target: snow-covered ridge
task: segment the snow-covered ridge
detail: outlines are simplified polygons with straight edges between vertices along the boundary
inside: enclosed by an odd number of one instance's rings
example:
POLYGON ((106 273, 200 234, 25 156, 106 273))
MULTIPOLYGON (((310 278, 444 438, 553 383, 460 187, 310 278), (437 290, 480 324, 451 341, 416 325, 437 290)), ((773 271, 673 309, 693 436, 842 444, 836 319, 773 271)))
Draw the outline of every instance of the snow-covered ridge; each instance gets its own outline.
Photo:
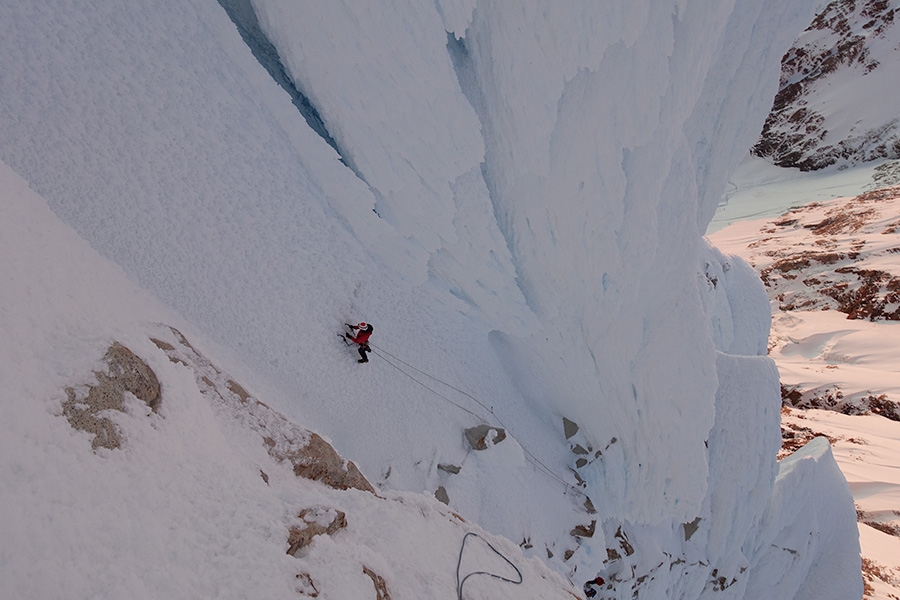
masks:
POLYGON ((900 157, 900 117, 892 100, 897 90, 896 83, 900 77, 900 4, 895 0, 835 0, 826 6, 783 58, 780 88, 753 153, 783 167, 797 167, 803 170, 814 170, 836 164, 843 166, 880 159, 900 157))
POLYGON ((784 408, 782 420, 786 431, 801 444, 816 436, 824 436, 830 440, 837 461, 848 480, 855 501, 860 535, 863 573, 865 581, 864 597, 868 599, 885 600, 896 598, 900 589, 900 509, 900 475, 896 466, 896 457, 900 455, 900 424, 875 415, 859 416, 844 415, 833 411, 784 408))

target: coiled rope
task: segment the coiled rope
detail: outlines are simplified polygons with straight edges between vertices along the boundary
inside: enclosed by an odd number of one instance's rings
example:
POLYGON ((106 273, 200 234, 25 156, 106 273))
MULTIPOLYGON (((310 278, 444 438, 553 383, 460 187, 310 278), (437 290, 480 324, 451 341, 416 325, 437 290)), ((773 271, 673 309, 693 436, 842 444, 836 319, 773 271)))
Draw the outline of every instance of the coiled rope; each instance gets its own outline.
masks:
MULTIPOLYGON (((413 376, 387 358, 388 357, 402 364, 416 372, 457 392, 469 398, 475 402, 490 414, 499 426, 511 432, 510 428, 506 426, 500 418, 494 413, 493 409, 488 407, 474 396, 414 366, 385 350, 369 342, 372 352, 377 355, 390 365, 438 397, 478 419, 482 423, 490 426, 489 421, 438 392, 413 376)), ((525 447, 521 440, 516 438, 525 455, 526 459, 536 468, 563 485, 566 489, 571 490, 581 495, 587 496, 582 490, 568 482, 554 472, 525 447)))
POLYGON ((460 549, 456 571, 457 591, 457 600, 463 600, 463 587, 466 581, 471 577, 477 575, 485 575, 497 579, 501 581, 518 585, 523 582, 523 577, 521 571, 505 556, 500 552, 489 542, 479 535, 473 532, 467 532, 464 537, 460 549), (460 580, 460 571, 463 554, 467 541, 470 536, 481 538, 493 552, 499 556, 516 571, 519 580, 515 580, 485 571, 476 571, 468 574, 460 580))

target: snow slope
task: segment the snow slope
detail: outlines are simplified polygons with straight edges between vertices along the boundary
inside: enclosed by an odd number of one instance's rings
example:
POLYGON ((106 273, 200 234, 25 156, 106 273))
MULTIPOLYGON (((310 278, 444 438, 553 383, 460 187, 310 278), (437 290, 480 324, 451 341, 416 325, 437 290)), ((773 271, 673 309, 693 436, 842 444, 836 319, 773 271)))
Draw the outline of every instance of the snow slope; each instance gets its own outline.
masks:
POLYGON ((738 222, 709 236, 723 250, 744 257, 762 277, 772 302, 773 325, 768 350, 779 366, 784 393, 796 391, 790 402, 796 406, 828 407, 846 412, 877 410, 878 397, 886 414, 896 417, 900 386, 896 371, 900 312, 900 298, 896 256, 900 241, 896 228, 900 189, 895 186, 868 192, 853 197, 813 202, 790 210, 776 218, 738 222))
POLYGON ((491 543, 523 576, 521 587, 476 576, 466 583, 466 592, 501 597, 572 598, 569 585, 536 559, 524 560, 518 547, 461 520, 436 500, 419 494, 391 493, 384 497, 353 489, 343 491, 294 476, 289 466, 275 461, 239 413, 214 403, 196 382, 189 364, 171 362, 149 338, 169 339, 164 329, 146 320, 179 319, 136 287, 116 265, 98 255, 50 211, 48 205, 5 165, 0 164, 0 249, 9 260, 3 261, 0 324, 4 333, 0 364, 3 387, 0 477, 0 531, 0 594, 5 598, 194 598, 305 597, 318 590, 321 598, 373 597, 373 581, 362 571, 365 566, 382 577, 392 598, 453 597, 462 542, 469 531, 480 535, 465 544, 459 577, 481 569, 515 580, 515 571, 490 550, 491 543), (62 413, 63 387, 90 383, 107 346, 113 339, 127 345, 146 360, 159 377, 164 395, 158 412, 149 412, 133 395, 114 420, 125 436, 123 448, 91 450, 90 434, 70 428, 62 413), (288 531, 302 509, 345 512, 347 526, 332 536, 317 536, 305 555, 288 556, 288 531))
POLYGON ((891 163, 834 173, 792 174, 752 189, 738 190, 733 197, 734 205, 722 207, 722 220, 753 205, 758 197, 779 216, 734 223, 709 235, 721 249, 743 257, 764 277, 771 300, 772 330, 768 348, 779 369, 784 401, 782 420, 785 456, 816 435, 827 436, 834 448, 835 459, 848 481, 857 509, 867 598, 888 599, 896 596, 900 587, 900 519, 900 472, 898 468, 900 429, 897 410, 900 386, 897 327, 891 302, 885 302, 896 265, 897 232, 891 229, 897 218, 897 187, 884 186, 880 175, 890 170, 891 163), (827 198, 827 192, 848 193, 847 197, 827 198), (885 286, 877 285, 879 274, 885 274, 885 286), (838 302, 853 296, 855 303, 838 302), (794 205, 815 196, 816 201, 794 205), (860 278, 860 272, 877 276, 860 278))
MULTIPOLYGON (((755 283, 700 241, 729 175, 752 140, 775 88, 778 58, 811 13, 812 3, 680 1, 666 3, 576 4, 565 10, 535 1, 513 7, 481 2, 315 4, 253 1, 257 15, 293 80, 320 115, 334 147, 314 131, 251 53, 223 9, 213 2, 58 2, 0 5, 0 96, 1 156, 77 233, 199 333, 223 365, 287 416, 331 439, 382 491, 445 492, 464 517, 507 537, 575 579, 601 571, 611 578, 614 594, 741 597, 754 577, 803 587, 805 575, 858 560, 854 539, 844 539, 839 555, 808 545, 794 570, 780 572, 765 544, 746 551, 749 537, 815 529, 816 521, 759 520, 771 498, 806 498, 811 491, 845 486, 820 448, 794 476, 776 479, 777 379, 760 343, 767 335, 765 300, 742 300, 755 283), (351 318, 375 323, 375 361, 361 368, 335 336, 351 318), (462 429, 483 422, 507 428, 510 438, 479 454, 468 449, 462 429), (744 444, 727 442, 744 410, 752 417, 744 444), (719 518, 720 509, 743 517, 735 524, 719 518), (567 441, 563 417, 579 425, 567 441)), ((860 582, 835 579, 833 597, 852 596, 860 582)), ((38 502, 34 518, 51 509, 38 502)))

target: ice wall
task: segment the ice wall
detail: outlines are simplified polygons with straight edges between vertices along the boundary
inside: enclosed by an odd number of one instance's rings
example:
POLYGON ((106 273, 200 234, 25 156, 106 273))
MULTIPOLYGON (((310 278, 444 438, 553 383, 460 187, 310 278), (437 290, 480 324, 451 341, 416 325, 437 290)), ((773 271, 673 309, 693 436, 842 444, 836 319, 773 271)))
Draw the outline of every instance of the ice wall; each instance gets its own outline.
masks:
POLYGON ((448 188, 469 177, 472 203, 489 206, 510 255, 519 291, 539 323, 523 333, 497 321, 491 339, 522 396, 522 407, 549 425, 564 416, 579 422, 594 448, 617 438, 615 451, 583 474, 592 494, 604 497, 600 514, 651 522, 670 517, 691 520, 707 492, 706 443, 715 418, 716 360, 697 281, 702 232, 730 168, 743 156, 774 92, 780 55, 809 15, 812 3, 691 2, 569 5, 565 10, 542 3, 439 2, 436 11, 414 2, 385 2, 377 7, 344 1, 311 6, 276 0, 254 0, 261 21, 292 75, 309 95, 358 173, 376 191, 376 212, 432 252, 432 273, 455 284, 455 292, 480 306, 473 286, 451 268, 433 269, 469 218, 448 188))
POLYGON ((804 600, 815 598, 839 599, 860 597, 862 593, 858 533, 856 529, 853 499, 849 488, 832 455, 830 445, 825 438, 816 438, 780 463, 774 490, 758 527, 748 544, 747 552, 752 558, 747 598, 759 597, 804 600))
MULTIPOLYGON (((751 143, 774 94, 780 55, 812 14, 813 3, 735 2, 630 3, 627 7, 587 4, 552 10, 544 3, 437 2, 459 88, 447 84, 448 63, 437 43, 436 18, 403 1, 383 3, 376 14, 351 2, 304 8, 278 0, 254 0, 257 10, 294 76, 323 104, 322 115, 350 154, 357 172, 377 191, 379 214, 400 227, 433 238, 417 219, 441 219, 452 203, 440 199, 441 210, 429 209, 420 182, 427 181, 434 198, 447 197, 442 185, 467 171, 477 182, 476 202, 489 202, 515 269, 516 285, 539 324, 524 334, 498 325, 489 338, 522 399, 514 431, 533 430, 535 417, 551 428, 563 415, 581 424, 581 442, 609 451, 578 472, 606 524, 624 521, 660 526, 655 534, 635 526, 632 535, 666 550, 627 562, 633 573, 654 574, 651 558, 698 552, 712 558, 708 570, 692 565, 674 589, 741 597, 748 584, 749 557, 742 550, 743 541, 754 531, 773 486, 779 436, 777 371, 765 357, 769 308, 759 283, 745 264, 705 249, 700 239, 729 174, 751 143), (418 175, 418 185, 404 188, 390 183, 397 170, 381 164, 393 152, 418 175), (697 538, 683 546, 658 532, 678 523, 696 524, 697 538), (464 128, 479 126, 484 150, 463 145, 464 128), (347 98, 372 101, 378 116, 358 111, 347 98), (419 130, 428 132, 429 153, 418 152, 419 130), (368 60, 375 46, 392 60, 368 60), (450 149, 457 155, 453 161, 434 160, 450 149), (481 180, 469 169, 479 160, 481 180), (423 46, 420 27, 432 32, 423 46), (475 111, 476 125, 459 91, 475 111)), ((615 529, 607 527, 604 540, 583 541, 580 566, 614 568, 601 557, 615 529)))

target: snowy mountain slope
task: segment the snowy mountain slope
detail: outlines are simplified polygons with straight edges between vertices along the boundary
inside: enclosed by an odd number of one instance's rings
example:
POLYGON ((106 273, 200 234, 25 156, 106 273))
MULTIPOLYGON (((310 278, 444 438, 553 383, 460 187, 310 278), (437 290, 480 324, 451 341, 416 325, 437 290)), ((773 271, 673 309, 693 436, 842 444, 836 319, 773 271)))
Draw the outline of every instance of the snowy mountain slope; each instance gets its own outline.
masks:
POLYGON ((767 158, 779 166, 813 170, 836 164, 842 166, 888 158, 900 158, 900 120, 893 99, 897 94, 900 72, 900 2, 885 0, 834 0, 822 10, 783 58, 780 88, 759 139, 752 150, 755 155, 767 158))
MULTIPOLYGON (((772 331, 769 351, 779 367, 785 406, 782 410, 783 455, 787 455, 817 436, 827 436, 833 446, 836 459, 850 485, 857 508, 867 598, 887 599, 897 596, 900 540, 897 535, 900 481, 898 468, 900 425, 897 421, 897 401, 900 385, 896 367, 898 342, 896 323, 884 311, 890 278, 878 286, 878 273, 891 273, 896 267, 891 250, 898 242, 890 224, 896 221, 896 187, 881 187, 888 164, 853 175, 857 192, 873 187, 878 189, 847 197, 819 200, 791 208, 778 217, 736 223, 709 235, 720 248, 746 258, 765 279, 772 304, 772 331), (856 302, 840 302, 852 297, 856 302)), ((793 182, 774 182, 756 192, 772 204, 780 200, 785 208, 791 206, 803 179, 793 182)), ((818 183, 824 192, 832 175, 818 183)))
MULTIPOLYGON (((804 587, 804 575, 857 562, 856 539, 845 539, 839 555, 806 545, 792 571, 780 571, 769 544, 745 552, 750 536, 775 536, 787 529, 815 534, 816 521, 760 520, 772 498, 807 497, 811 490, 846 485, 830 468, 826 451, 811 454, 802 475, 776 479, 778 379, 759 342, 767 334, 764 300, 745 301, 741 288, 754 285, 699 241, 730 171, 750 144, 774 89, 778 57, 811 12, 811 2, 714 2, 573 6, 569 12, 534 2, 516 8, 466 2, 312 5, 254 2, 260 22, 338 148, 318 135, 254 57, 222 8, 209 1, 137 3, 122 11, 111 2, 0 5, 0 57, 13 68, 0 70, 1 157, 36 189, 64 221, 160 300, 173 307, 216 351, 217 361, 288 417, 332 440, 382 492, 444 490, 451 507, 493 532, 504 534, 573 579, 606 573, 617 596, 743 597, 752 579, 785 581, 785 591, 804 587), (361 368, 335 335, 347 320, 373 320, 375 360, 361 368), (463 429, 484 422, 505 427, 510 437, 481 454, 469 451, 463 429), (740 414, 749 414, 744 443, 730 443, 740 414), (717 286, 697 272, 705 260, 727 285, 717 286), (563 417, 579 425, 567 441, 563 417)), ((834 597, 851 596, 861 582, 833 580, 834 597)))
POLYGON ((46 203, 4 165, 0 165, 0 248, 7 259, 2 264, 0 370, 3 386, 0 480, 0 531, 0 594, 5 598, 128 598, 374 597, 378 580, 391 598, 453 597, 458 580, 479 569, 515 580, 517 568, 523 579, 519 586, 476 575, 465 583, 466 596, 572 598, 573 588, 537 559, 525 559, 514 543, 488 534, 427 496, 408 493, 369 493, 332 480, 332 487, 294 475, 302 472, 278 456, 293 458, 311 434, 272 412, 196 352, 177 331, 147 321, 178 319, 130 282, 120 268, 103 259, 52 213, 46 203), (161 398, 152 412, 129 392, 122 412, 109 409, 101 414, 113 421, 122 441, 116 448, 91 448, 91 434, 71 428, 64 414, 65 386, 76 386, 79 401, 87 402, 84 385, 95 385, 105 367, 100 360, 112 339, 133 348, 159 379, 161 398), (343 526, 313 537, 310 544, 288 555, 292 530, 311 532, 317 524, 334 522, 341 513, 343 526), (461 546, 468 532, 479 535, 461 546))
POLYGON ((779 365, 784 397, 794 406, 828 408, 850 413, 873 411, 897 420, 900 382, 895 375, 897 336, 898 285, 896 256, 900 241, 897 229, 898 187, 888 187, 849 198, 815 202, 791 210, 777 218, 737 223, 709 236, 721 249, 744 257, 759 273, 772 300, 773 327, 768 350, 779 365))

